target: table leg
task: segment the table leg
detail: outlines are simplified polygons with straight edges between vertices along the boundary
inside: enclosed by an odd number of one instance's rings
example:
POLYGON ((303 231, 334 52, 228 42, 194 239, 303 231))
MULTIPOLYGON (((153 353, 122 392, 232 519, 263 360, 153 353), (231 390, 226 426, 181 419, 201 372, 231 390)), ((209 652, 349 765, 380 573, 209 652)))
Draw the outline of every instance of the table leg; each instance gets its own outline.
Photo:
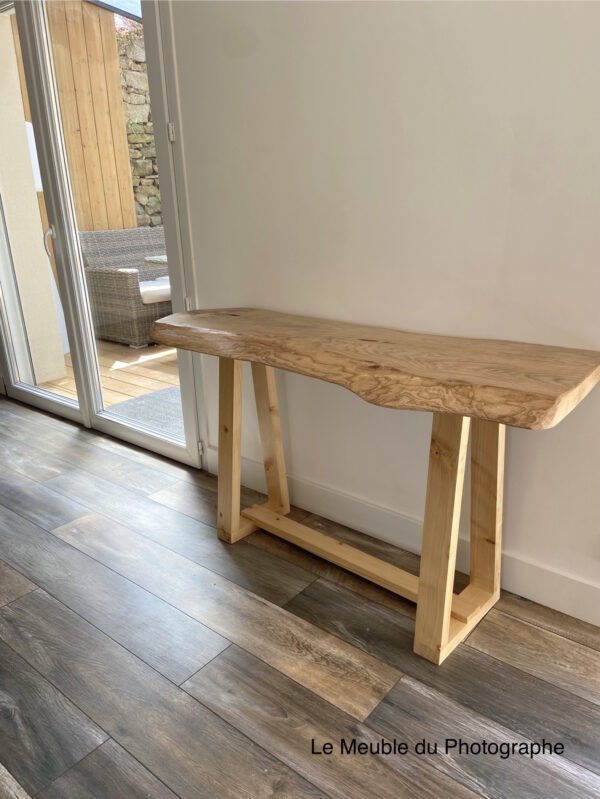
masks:
POLYGON ((473 420, 472 473, 471 582, 459 595, 453 595, 453 587, 466 456, 471 421, 468 417, 439 413, 433 415, 420 573, 418 580, 412 575, 375 558, 366 559, 365 553, 348 545, 344 545, 286 518, 290 506, 273 369, 260 364, 252 364, 253 377, 268 494, 267 502, 247 509, 240 516, 241 459, 242 361, 219 358, 219 426, 218 535, 223 540, 234 543, 260 527, 411 599, 417 599, 414 652, 438 665, 459 644, 499 598, 504 444, 505 426, 483 420, 473 420))
POLYGON ((472 425, 471 464, 471 533, 470 556, 470 582, 489 594, 499 595, 500 587, 502 515, 505 441, 505 426, 494 422, 474 418, 472 425))
POLYGON ((252 371, 259 428, 262 446, 269 507, 285 516, 290 510, 289 495, 282 440, 279 410, 276 390, 274 369, 259 363, 253 362, 252 371))
POLYGON ((218 537, 231 544, 247 535, 257 528, 250 521, 240 516, 241 465, 241 423, 242 401, 242 361, 225 358, 219 358, 219 417, 218 494, 217 513, 218 537))
POLYGON ((414 647, 416 653, 435 663, 441 663, 446 655, 445 648, 449 639, 457 542, 470 418, 434 412, 431 440, 417 608, 414 647))

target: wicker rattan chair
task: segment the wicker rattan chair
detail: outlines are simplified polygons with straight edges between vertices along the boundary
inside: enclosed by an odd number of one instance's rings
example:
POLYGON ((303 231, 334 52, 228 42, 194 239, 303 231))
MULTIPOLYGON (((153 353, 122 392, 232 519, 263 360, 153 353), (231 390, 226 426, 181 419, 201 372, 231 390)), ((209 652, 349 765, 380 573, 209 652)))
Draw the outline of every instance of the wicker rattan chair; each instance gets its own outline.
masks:
POLYGON ((149 304, 143 304, 140 292, 140 281, 152 280, 168 274, 167 264, 148 264, 144 259, 148 256, 162 255, 166 252, 163 227, 124 229, 79 232, 89 298, 96 337, 137 347, 147 346, 150 342, 150 331, 154 320, 171 313, 171 301, 165 301, 149 304))

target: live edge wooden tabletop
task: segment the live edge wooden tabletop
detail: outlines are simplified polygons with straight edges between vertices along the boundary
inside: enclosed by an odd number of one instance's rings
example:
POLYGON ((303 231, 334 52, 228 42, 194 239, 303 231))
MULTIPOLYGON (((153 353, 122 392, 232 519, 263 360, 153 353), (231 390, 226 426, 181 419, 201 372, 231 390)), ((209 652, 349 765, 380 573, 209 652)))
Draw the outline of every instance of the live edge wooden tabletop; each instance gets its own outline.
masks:
POLYGON ((505 425, 536 429, 550 428, 564 418, 600 379, 600 352, 512 342, 421 334, 254 309, 235 308, 178 313, 154 323, 153 339, 162 344, 219 356, 218 536, 233 544, 259 527, 417 603, 413 651, 435 663, 440 664, 469 633, 500 597, 500 578, 505 425), (289 518, 290 506, 274 373, 275 367, 342 385, 369 402, 383 407, 433 412, 419 577, 289 518), (268 497, 265 503, 240 510, 242 389, 242 363, 251 362, 268 497), (470 583, 458 594, 452 594, 464 476, 469 436, 471 441, 470 583))
POLYGON ((600 380, 600 352, 517 342, 432 335, 248 308, 228 308, 175 314, 155 322, 152 339, 162 344, 227 358, 251 361, 317 378, 344 386, 370 403, 390 408, 433 411, 479 418, 528 429, 548 429, 560 422, 600 380))

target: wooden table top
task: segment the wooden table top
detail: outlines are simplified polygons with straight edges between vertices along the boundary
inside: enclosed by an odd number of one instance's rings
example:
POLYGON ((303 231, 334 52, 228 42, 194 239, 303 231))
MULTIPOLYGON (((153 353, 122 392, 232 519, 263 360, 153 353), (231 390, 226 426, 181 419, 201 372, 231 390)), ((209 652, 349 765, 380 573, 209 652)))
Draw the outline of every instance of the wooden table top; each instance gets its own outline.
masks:
POLYGON ((248 308, 229 308, 175 314, 155 322, 152 335, 156 342, 178 348, 229 358, 256 362, 324 380, 346 387, 370 403, 390 408, 444 412, 491 420, 509 425, 531 429, 549 429, 564 418, 600 380, 600 352, 498 340, 464 338, 417 333, 248 308))

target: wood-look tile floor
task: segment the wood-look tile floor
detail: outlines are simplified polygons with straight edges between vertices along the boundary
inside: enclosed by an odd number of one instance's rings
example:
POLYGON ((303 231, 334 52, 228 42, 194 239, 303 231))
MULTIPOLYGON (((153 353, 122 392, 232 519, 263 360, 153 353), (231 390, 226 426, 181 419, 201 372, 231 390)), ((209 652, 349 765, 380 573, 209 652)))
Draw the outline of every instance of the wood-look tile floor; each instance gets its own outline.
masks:
MULTIPOLYGON (((0 761, 28 794, 45 799, 162 799, 212 797, 365 797, 492 797, 502 799, 600 796, 600 629, 508 594, 440 668, 412 655, 414 605, 260 531, 230 548, 215 537, 216 479, 10 401, 0 400, 0 761), (444 742, 447 737, 470 741, 521 742, 547 740, 564 743, 564 754, 528 759, 438 752, 434 755, 338 754, 340 739, 376 746, 383 740, 444 742), (336 745, 333 755, 312 753, 328 740, 336 745)), ((419 558, 297 509, 295 516, 325 532, 331 531, 416 572, 419 558)), ((244 490, 244 501, 255 502, 257 493, 244 490)))

